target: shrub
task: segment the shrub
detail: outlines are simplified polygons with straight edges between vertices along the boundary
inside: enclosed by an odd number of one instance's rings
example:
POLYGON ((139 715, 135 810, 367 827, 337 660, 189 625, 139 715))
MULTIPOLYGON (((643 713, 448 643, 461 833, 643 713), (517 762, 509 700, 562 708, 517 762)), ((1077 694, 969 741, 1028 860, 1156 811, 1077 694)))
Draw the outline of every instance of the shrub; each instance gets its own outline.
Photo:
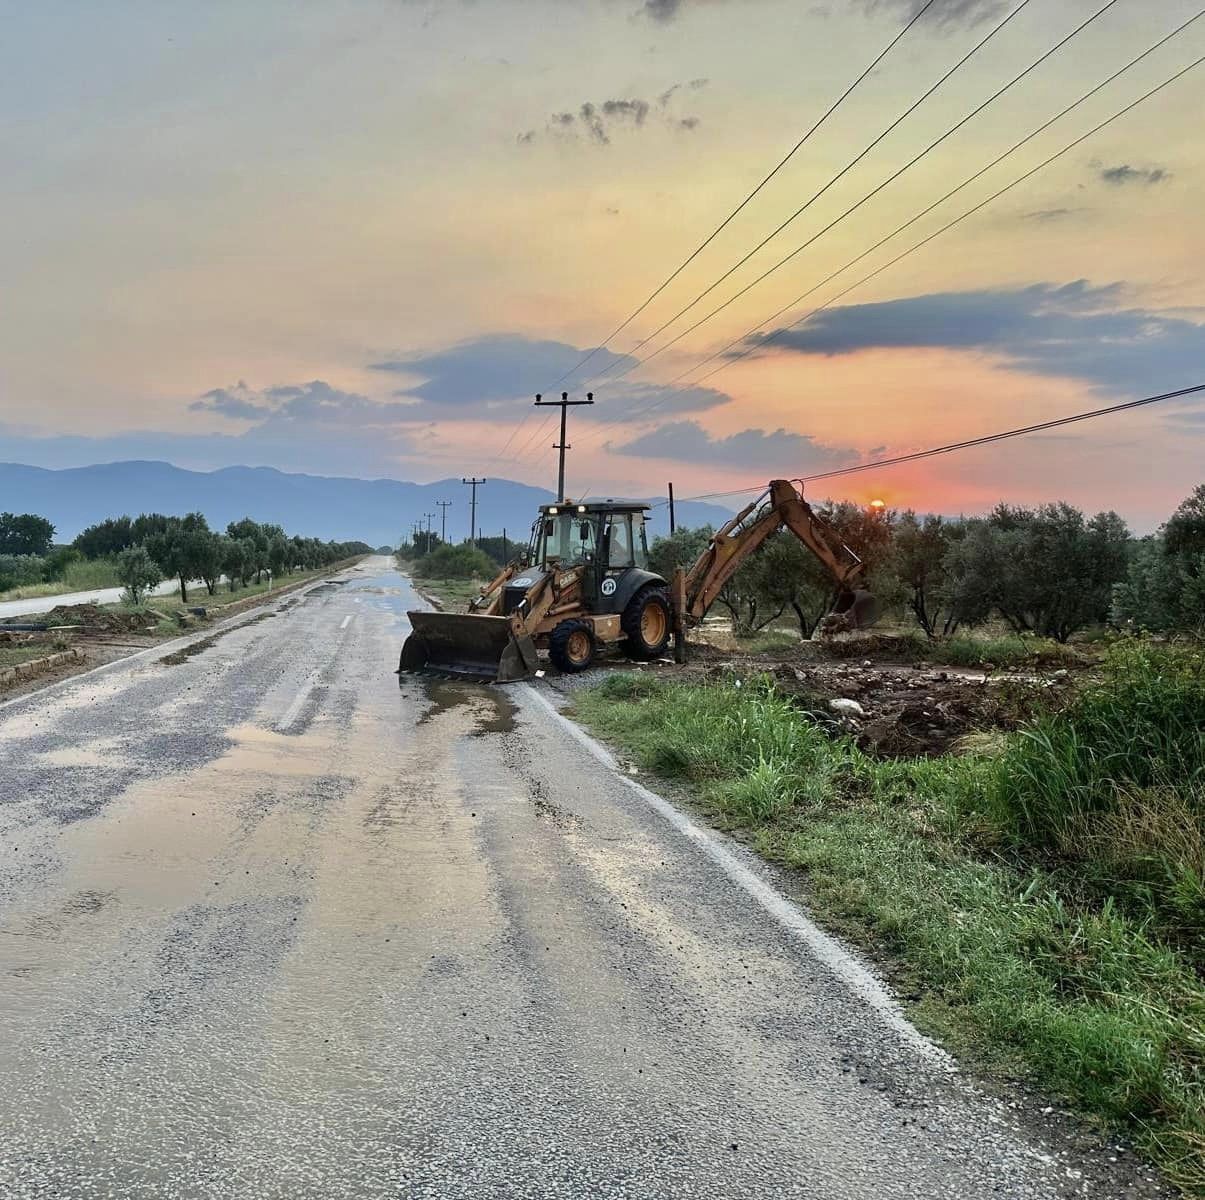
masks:
POLYGON ((469 545, 452 546, 444 544, 439 546, 431 553, 414 563, 413 573, 420 578, 435 579, 491 579, 498 571, 491 559, 481 551, 469 545))
POLYGON ((0 592, 24 586, 33 585, 42 582, 45 568, 45 560, 35 555, 1 554, 0 559, 0 592))
POLYGON ((128 547, 116 556, 116 563, 118 578, 126 590, 125 600, 129 603, 136 606, 140 604, 148 591, 157 585, 163 579, 159 568, 143 545, 128 547))

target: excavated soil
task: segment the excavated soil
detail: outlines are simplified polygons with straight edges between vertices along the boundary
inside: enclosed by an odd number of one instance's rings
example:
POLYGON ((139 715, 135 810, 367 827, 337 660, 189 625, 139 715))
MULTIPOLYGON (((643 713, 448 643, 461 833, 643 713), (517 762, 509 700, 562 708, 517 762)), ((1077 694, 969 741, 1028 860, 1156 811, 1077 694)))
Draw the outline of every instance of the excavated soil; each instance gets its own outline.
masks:
MULTIPOLYGON (((689 662, 680 666, 668 660, 638 665, 620 658, 606 662, 602 669, 651 670, 667 681, 716 682, 770 676, 781 693, 791 698, 801 711, 837 734, 850 734, 865 752, 882 757, 932 757, 959 750, 972 735, 988 735, 1017 728, 1040 711, 1059 707, 1071 697, 1085 670, 1030 668, 1024 671, 973 670, 889 660, 895 646, 890 637, 874 637, 837 645, 814 643, 751 654, 701 641, 691 643, 689 662)), ((555 686, 567 691, 600 678, 597 670, 583 676, 555 678, 555 686)))
POLYGON ((143 612, 134 612, 102 607, 89 603, 74 605, 61 605, 29 619, 52 626, 63 625, 81 626, 85 632, 128 633, 141 633, 156 628, 158 618, 143 612))

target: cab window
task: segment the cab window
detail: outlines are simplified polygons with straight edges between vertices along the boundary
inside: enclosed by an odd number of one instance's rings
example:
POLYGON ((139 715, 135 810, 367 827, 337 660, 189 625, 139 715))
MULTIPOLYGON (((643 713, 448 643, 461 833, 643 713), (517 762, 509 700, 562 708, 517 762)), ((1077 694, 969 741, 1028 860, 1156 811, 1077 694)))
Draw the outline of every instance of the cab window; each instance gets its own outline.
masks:
POLYGON ((546 519, 543 528, 541 561, 558 560, 565 566, 583 563, 593 559, 596 549, 595 524, 580 514, 563 513, 546 519))
POLYGON ((617 515, 611 517, 608 545, 608 566, 612 568, 630 567, 633 563, 631 519, 626 515, 617 515))
POLYGON ((641 569, 647 569, 648 561, 646 531, 644 514, 638 513, 631 516, 632 527, 632 537, 635 566, 641 569))

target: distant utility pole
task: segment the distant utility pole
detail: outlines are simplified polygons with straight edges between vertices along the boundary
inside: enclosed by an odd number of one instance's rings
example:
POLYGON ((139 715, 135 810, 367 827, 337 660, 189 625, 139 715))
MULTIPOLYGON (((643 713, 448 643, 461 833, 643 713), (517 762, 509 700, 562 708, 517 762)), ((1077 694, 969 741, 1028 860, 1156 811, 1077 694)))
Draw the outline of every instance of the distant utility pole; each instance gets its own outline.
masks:
POLYGON ((431 523, 434 518, 435 514, 431 513, 423 514, 427 522, 426 535, 426 552, 431 553, 431 532, 432 528, 431 523))
POLYGON ((674 493, 672 480, 668 485, 669 519, 669 526, 671 535, 675 532, 676 528, 675 509, 674 493))
POLYGON ((446 543, 446 509, 452 505, 452 501, 439 500, 435 502, 440 507, 441 511, 440 515, 441 521, 441 542, 446 543))
POLYGON ((477 487, 488 482, 485 478, 462 478, 462 483, 471 487, 470 541, 473 547, 476 547, 476 524, 475 519, 477 487))
POLYGON ((572 448, 566 441, 567 427, 567 410, 569 406, 594 405, 593 392, 587 394, 587 400, 569 401, 567 392, 562 392, 561 400, 545 402, 538 393, 535 400, 535 406, 544 406, 561 407, 560 424, 560 442, 554 444, 554 448, 559 450, 559 465, 557 494, 558 502, 565 502, 565 455, 567 450, 572 448))
POLYGON ((509 562, 508 544, 506 528, 504 526, 502 530, 503 552, 503 563, 509 562))

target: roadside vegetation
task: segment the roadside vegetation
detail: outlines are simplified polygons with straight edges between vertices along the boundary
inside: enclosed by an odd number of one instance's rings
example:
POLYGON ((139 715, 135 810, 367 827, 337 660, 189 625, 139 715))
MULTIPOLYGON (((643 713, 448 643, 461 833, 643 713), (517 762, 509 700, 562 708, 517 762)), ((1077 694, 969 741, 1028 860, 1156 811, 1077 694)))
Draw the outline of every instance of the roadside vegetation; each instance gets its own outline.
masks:
POLYGON ((323 542, 315 538, 289 537, 280 526, 246 519, 230 523, 224 533, 212 530, 201 512, 180 517, 154 513, 105 519, 83 531, 70 545, 53 545, 54 525, 35 514, 0 514, 0 601, 124 586, 129 603, 136 605, 164 579, 177 579, 177 595, 182 603, 188 603, 198 581, 211 598, 222 588, 232 592, 263 584, 268 575, 278 579, 302 571, 312 571, 372 551, 363 542, 323 542))
MULTIPOLYGON (((833 506, 826 512, 871 569, 872 587, 886 600, 887 619, 870 633, 802 644, 833 597, 825 580, 787 538, 737 573, 720 602, 732 625, 691 673, 621 672, 573 695, 578 717, 648 770, 687 786, 713 822, 746 839, 762 854, 803 871, 808 900, 820 916, 882 961, 922 1027, 996 1072, 1035 1083, 1111 1129, 1122 1130, 1188 1194, 1205 1196, 1205 642, 1205 490, 1202 486, 1153 537, 1135 540, 1112 513, 1089 518, 1064 504, 1024 510, 1000 506, 989 517, 956 522, 833 506), (875 674, 868 661, 895 663, 907 718, 939 721, 945 666, 981 669, 1000 683, 974 691, 976 712, 997 714, 968 735, 890 742, 870 736, 892 713, 810 692, 822 677, 837 688, 875 674)), ((693 558, 707 532, 681 531, 655 547, 660 571, 693 558)))
POLYGON ((514 542, 505 543, 503 538, 479 539, 476 548, 468 542, 456 544, 442 542, 437 534, 419 531, 411 541, 403 542, 394 553, 398 566, 414 579, 425 593, 443 609, 460 609, 479 594, 480 587, 491 580, 507 560, 501 557, 504 547, 513 555, 517 548, 514 542))
POLYGON ((650 674, 617 674, 574 697, 578 715, 588 726, 624 747, 643 767, 691 786, 717 824, 746 834, 761 853, 805 871, 809 901, 833 925, 894 963, 919 1025, 1004 1072, 1030 1078, 1083 1111, 1131 1133, 1138 1145, 1189 1191, 1205 1189, 1205 659, 1199 647, 1160 647, 1131 642, 1110 650, 1102 676, 1061 712, 1043 715, 980 751, 931 759, 879 760, 778 692, 768 678, 678 684, 650 674))

